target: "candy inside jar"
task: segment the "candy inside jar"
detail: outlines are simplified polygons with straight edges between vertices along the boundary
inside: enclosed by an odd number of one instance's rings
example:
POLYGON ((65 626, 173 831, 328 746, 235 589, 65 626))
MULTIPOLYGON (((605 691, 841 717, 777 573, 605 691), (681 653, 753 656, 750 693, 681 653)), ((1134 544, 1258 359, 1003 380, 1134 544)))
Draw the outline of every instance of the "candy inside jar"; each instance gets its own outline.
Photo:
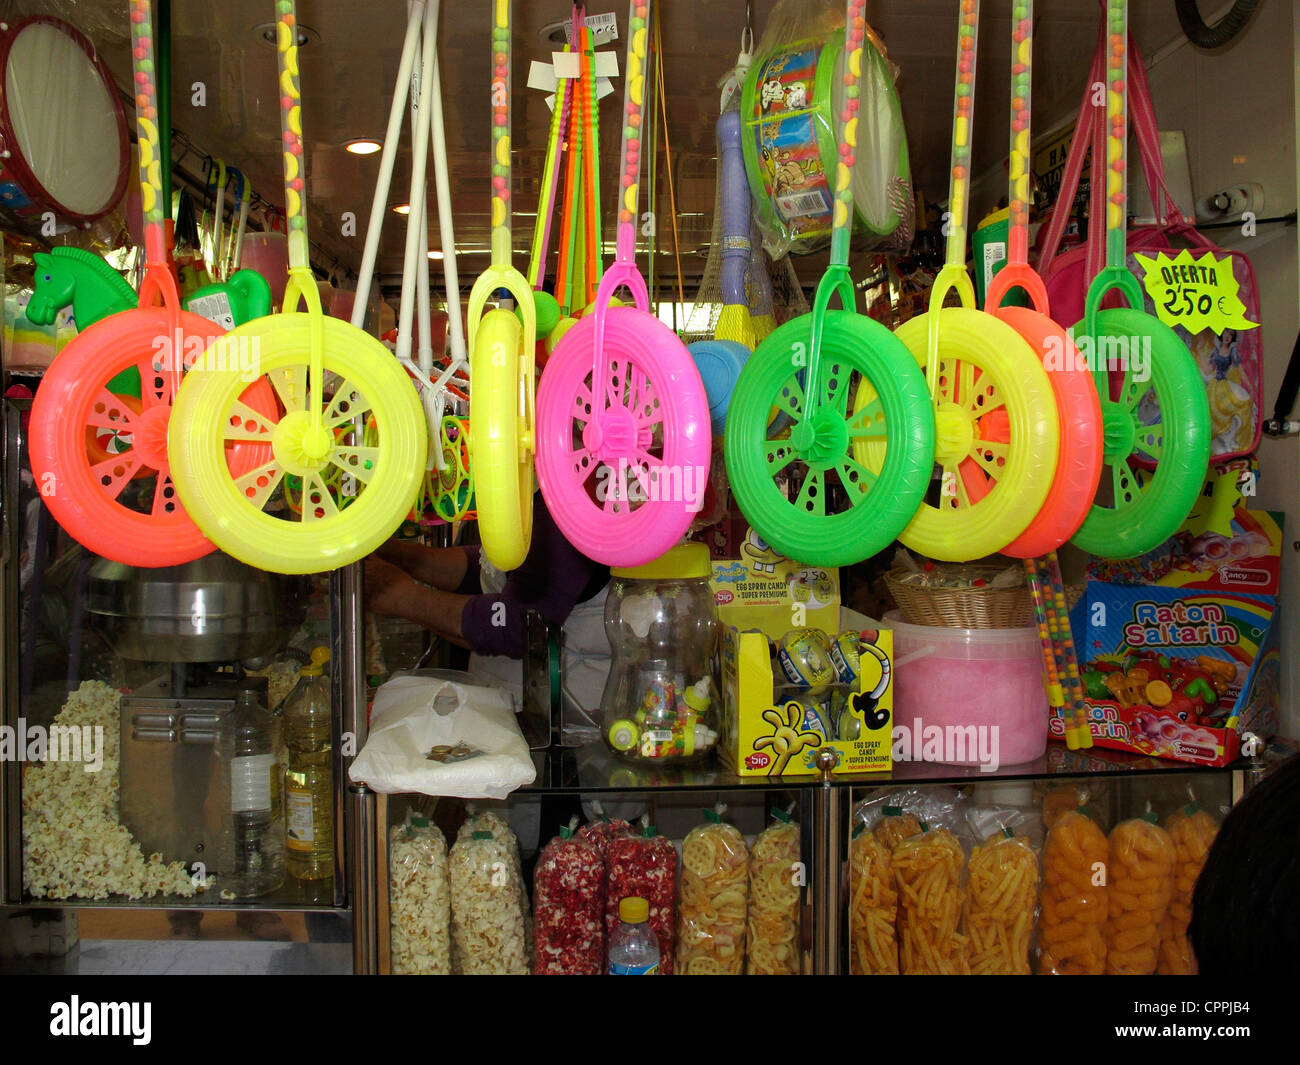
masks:
POLYGON ((717 743, 721 706, 716 660, 719 625, 709 579, 710 563, 706 546, 686 543, 671 550, 653 563, 632 569, 613 569, 605 609, 605 630, 611 646, 612 662, 601 705, 605 742, 616 755, 630 761, 675 764, 703 760, 717 743))

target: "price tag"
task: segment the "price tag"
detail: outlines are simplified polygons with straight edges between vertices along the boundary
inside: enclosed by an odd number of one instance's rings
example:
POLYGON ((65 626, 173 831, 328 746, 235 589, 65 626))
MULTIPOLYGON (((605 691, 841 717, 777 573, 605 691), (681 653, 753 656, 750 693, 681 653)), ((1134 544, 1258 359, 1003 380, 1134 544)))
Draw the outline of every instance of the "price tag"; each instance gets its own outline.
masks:
POLYGON ((1246 308, 1238 296, 1238 283, 1233 273, 1231 257, 1218 258, 1211 251, 1194 259, 1191 250, 1184 249, 1173 258, 1161 252, 1153 259, 1138 253, 1134 257, 1144 272, 1144 285, 1153 302, 1157 318, 1171 327, 1180 326, 1193 336, 1209 328, 1218 336, 1226 329, 1250 329, 1258 327, 1258 323, 1248 321, 1245 316, 1246 308))

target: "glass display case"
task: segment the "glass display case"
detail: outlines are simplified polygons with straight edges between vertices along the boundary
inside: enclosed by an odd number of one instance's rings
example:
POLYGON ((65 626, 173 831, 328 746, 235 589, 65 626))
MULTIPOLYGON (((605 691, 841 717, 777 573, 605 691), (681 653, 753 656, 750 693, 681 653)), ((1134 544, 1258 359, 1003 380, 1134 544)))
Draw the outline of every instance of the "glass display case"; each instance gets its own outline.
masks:
MULTIPOLYGON (((634 836, 641 817, 674 844, 679 863, 676 903, 686 899, 684 845, 691 830, 710 823, 712 811, 725 806, 722 821, 736 827, 751 855, 762 831, 787 814, 797 838, 798 856, 787 863, 790 882, 797 891, 797 971, 808 975, 870 971, 854 958, 867 942, 859 877, 854 874, 855 840, 875 827, 871 811, 896 803, 903 812, 917 811, 928 832, 948 827, 961 849, 958 885, 963 892, 975 885, 969 865, 976 847, 990 836, 1021 838, 1030 851, 1033 876, 1022 972, 1039 970, 1038 927, 1045 820, 1081 805, 1095 822, 1103 840, 1118 824, 1150 813, 1164 826, 1194 801, 1216 824, 1263 770, 1261 762, 1243 762, 1227 769, 1204 768, 1102 750, 1074 751, 1053 744, 1039 760, 985 774, 977 767, 954 767, 928 763, 896 764, 890 773, 791 780, 737 776, 716 766, 647 768, 625 764, 597 744, 581 748, 534 751, 538 779, 499 804, 416 796, 380 796, 378 820, 379 833, 401 852, 380 849, 379 967, 382 972, 425 971, 403 945, 394 964, 393 937, 407 935, 413 915, 409 886, 428 870, 412 869, 409 856, 423 818, 440 833, 442 862, 476 812, 495 810, 509 825, 517 843, 525 893, 536 903, 534 871, 543 848, 573 817, 588 824, 604 818, 630 820, 634 836)), ((448 920, 449 906, 440 918, 426 910, 414 918, 424 932, 448 920)))
MULTIPOLYGON (((0 761, 0 903, 45 922, 63 911, 84 911, 85 930, 111 925, 126 937, 186 940, 234 937, 333 943, 330 953, 304 962, 309 972, 359 969, 351 949, 357 888, 356 829, 365 822, 366 792, 341 786, 364 719, 366 673, 386 670, 379 645, 366 655, 355 571, 296 578, 260 572, 216 552, 184 566, 150 569, 129 567, 90 555, 53 521, 29 470, 25 434, 29 399, 4 400, 3 553, 3 757, 0 761), (218 850, 223 811, 212 807, 222 771, 216 742, 240 684, 255 683, 264 712, 278 722, 313 648, 328 648, 332 717, 326 765, 333 779, 313 816, 330 838, 328 860, 315 862, 310 879, 285 874, 278 889, 238 899, 224 885, 218 850), (166 916, 98 918, 88 911, 166 911, 166 916)), ((54 961, 55 966, 77 968, 74 955, 54 961)), ((290 759, 288 746, 265 758, 290 759)), ((272 771, 272 790, 284 778, 272 771)))

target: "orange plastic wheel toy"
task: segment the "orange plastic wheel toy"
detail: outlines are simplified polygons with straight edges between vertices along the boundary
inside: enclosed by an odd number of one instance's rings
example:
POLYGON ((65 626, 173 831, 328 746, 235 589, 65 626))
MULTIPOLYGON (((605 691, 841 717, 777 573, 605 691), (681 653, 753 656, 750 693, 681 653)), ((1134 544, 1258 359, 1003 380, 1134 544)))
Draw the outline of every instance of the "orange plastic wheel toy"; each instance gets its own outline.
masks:
MULTIPOLYGON (((167 436, 173 400, 182 378, 223 330, 205 318, 182 310, 172 273, 166 261, 151 10, 149 0, 133 0, 131 7, 134 73, 147 265, 137 308, 106 317, 81 333, 52 362, 33 401, 30 436, 31 467, 43 499, 58 523, 89 551, 124 564, 146 567, 179 566, 215 549, 187 514, 176 495, 167 454, 167 436), (143 383, 140 398, 117 396, 107 386, 119 373, 135 366, 143 383)), ((226 448, 227 461, 235 474, 249 471, 269 459, 269 447, 242 441, 226 448)), ((273 390, 260 381, 246 390, 240 399, 262 417, 277 411, 273 390)))

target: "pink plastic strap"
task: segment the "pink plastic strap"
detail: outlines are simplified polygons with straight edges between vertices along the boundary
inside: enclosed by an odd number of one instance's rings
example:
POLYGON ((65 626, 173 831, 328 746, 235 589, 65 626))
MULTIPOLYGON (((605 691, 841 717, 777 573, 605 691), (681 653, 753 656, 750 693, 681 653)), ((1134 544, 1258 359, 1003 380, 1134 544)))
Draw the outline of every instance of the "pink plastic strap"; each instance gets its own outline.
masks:
POLYGON ((1100 26, 1098 37, 1098 43, 1086 82, 1074 132, 1058 192, 1057 200, 1047 224, 1039 261, 1040 273, 1045 273, 1058 252, 1078 189, 1087 148, 1090 143, 1096 108, 1091 104, 1092 86, 1102 78, 1102 57, 1104 26, 1100 26))

